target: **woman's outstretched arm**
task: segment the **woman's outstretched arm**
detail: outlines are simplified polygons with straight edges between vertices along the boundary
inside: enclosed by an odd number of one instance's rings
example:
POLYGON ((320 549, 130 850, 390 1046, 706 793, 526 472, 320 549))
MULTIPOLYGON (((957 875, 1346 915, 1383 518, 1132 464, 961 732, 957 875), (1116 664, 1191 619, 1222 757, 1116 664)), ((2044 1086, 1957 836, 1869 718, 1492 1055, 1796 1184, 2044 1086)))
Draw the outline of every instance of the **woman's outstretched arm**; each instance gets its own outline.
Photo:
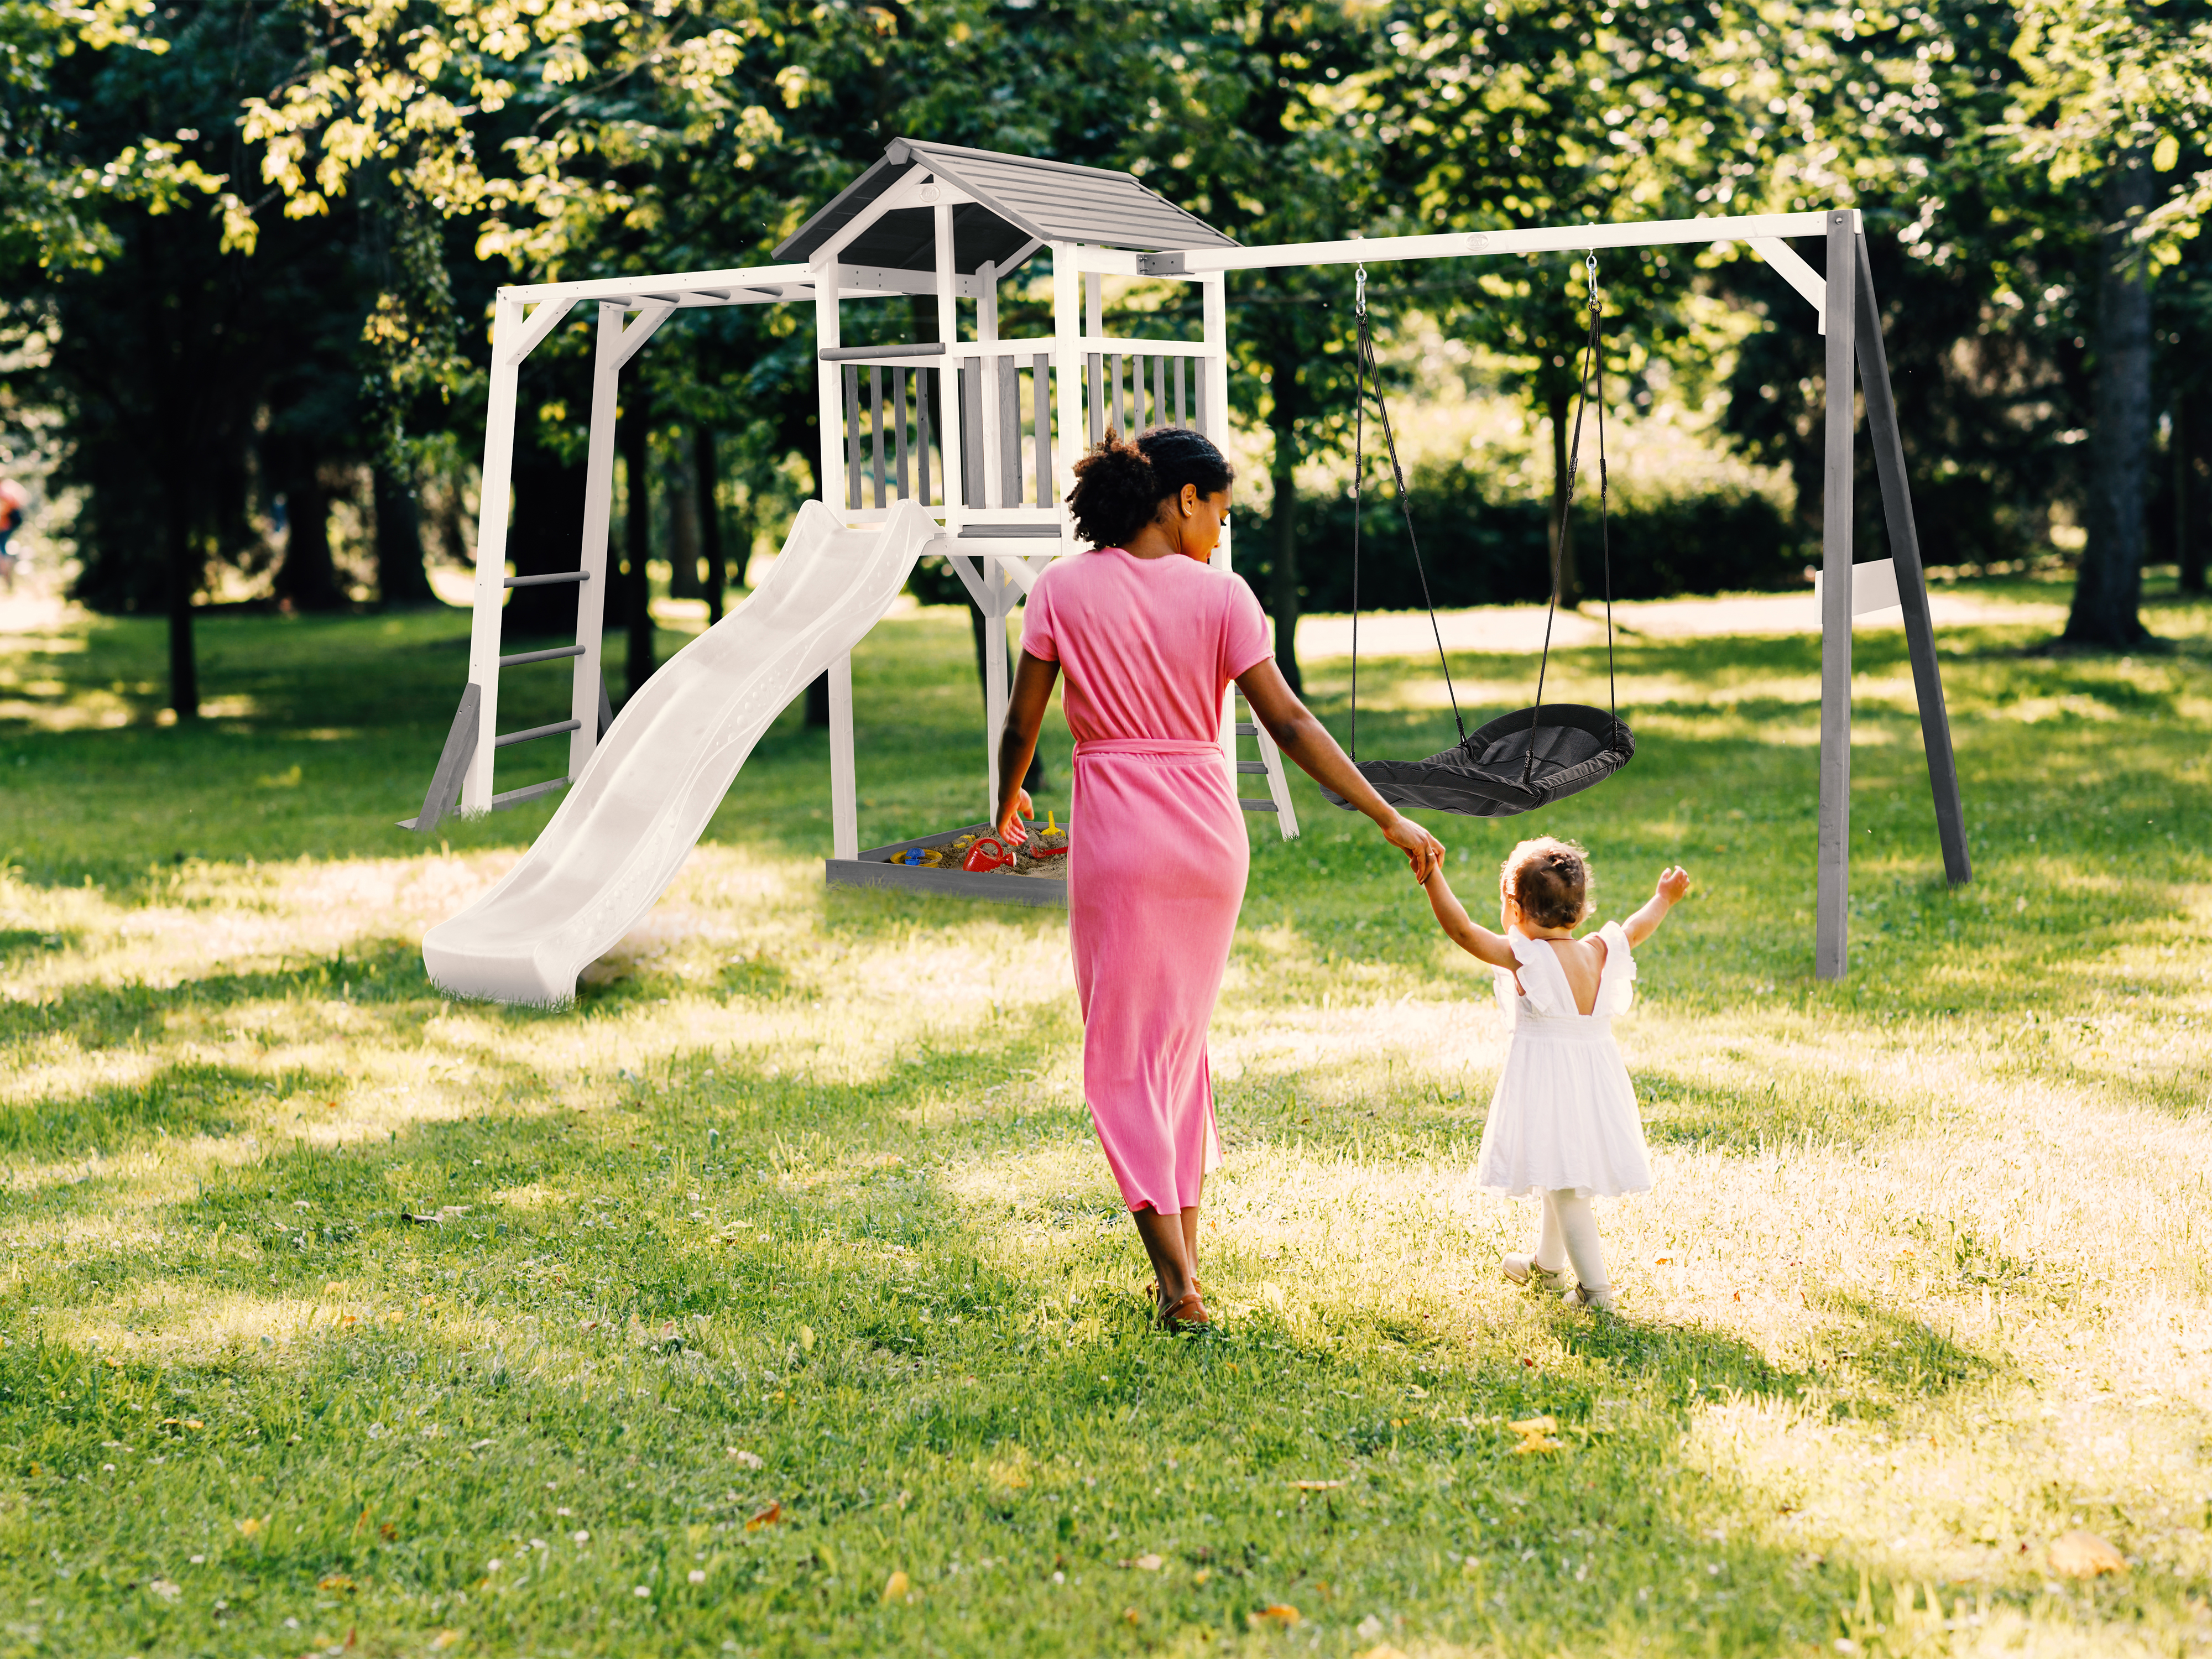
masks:
POLYGON ((1059 672, 1059 663, 1042 659, 1024 650, 1020 654, 1006 720, 1000 739, 1000 790, 994 822, 1001 841, 1027 840, 1019 820, 1034 815, 1031 803, 1023 787, 1059 672))
POLYGON ((1444 848, 1425 828, 1404 817, 1378 795, 1324 727, 1289 687, 1272 656, 1255 665, 1237 680, 1256 719, 1284 752, 1313 779, 1342 797, 1375 822, 1388 841, 1407 854, 1415 880, 1423 882, 1442 864, 1444 848))

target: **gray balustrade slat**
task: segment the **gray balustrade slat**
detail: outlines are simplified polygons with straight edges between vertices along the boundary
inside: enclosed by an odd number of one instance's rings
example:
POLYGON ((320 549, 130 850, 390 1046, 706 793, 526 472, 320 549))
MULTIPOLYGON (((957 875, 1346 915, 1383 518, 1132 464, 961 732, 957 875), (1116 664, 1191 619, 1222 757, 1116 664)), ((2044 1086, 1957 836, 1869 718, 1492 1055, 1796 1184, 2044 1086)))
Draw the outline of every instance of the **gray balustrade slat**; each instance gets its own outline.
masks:
POLYGON ((1188 425, 1186 413, 1185 376, 1185 359, 1178 356, 1174 359, 1172 374, 1174 421, 1178 427, 1188 425))
POLYGON ((1088 354, 1086 381, 1088 419, 1088 445, 1095 446, 1103 436, 1105 428, 1103 360, 1099 353, 1088 354))
POLYGON ((885 456, 882 368, 871 364, 869 370, 871 403, 870 422, 872 453, 873 506, 880 510, 886 506, 885 484, 885 456))
POLYGON ((893 368, 893 400, 896 437, 896 474, 897 499, 909 499, 909 441, 908 416, 908 372, 904 367, 893 368))
POLYGON ((1196 408, 1195 426, 1201 434, 1209 436, 1207 407, 1206 393, 1206 362, 1202 358, 1194 360, 1194 398, 1196 408))
POLYGON ((1152 403, 1151 415, 1151 425, 1163 425, 1167 423, 1164 393, 1165 388, 1166 357, 1156 354, 1152 359, 1152 403))
POLYGON ((1111 356, 1112 415, 1111 427, 1126 436, 1129 429, 1124 410, 1124 358, 1120 353, 1111 356))
POLYGON ((1054 491, 1050 444, 1051 426, 1050 362, 1049 355, 1040 353, 1034 356, 1032 379, 1034 424, 1033 428, 1037 505, 1052 506, 1054 491))
POLYGON ((931 439, 930 371, 917 367, 912 374, 913 460, 915 471, 915 498, 927 504, 930 498, 930 444, 931 439))
POLYGON ((848 362, 842 370, 844 415, 848 461, 848 504, 849 508, 857 509, 862 507, 860 443, 860 423, 857 366, 848 362))
POLYGON ((984 504, 982 426, 982 397, 981 359, 969 358, 960 368, 957 387, 961 425, 959 445, 962 453, 961 505, 978 507, 984 504))
POLYGON ((996 505, 1012 507, 1024 505, 1024 484, 1020 428, 1019 367, 1016 360, 1004 359, 994 362, 994 375, 997 384, 1001 479, 1001 499, 996 505))

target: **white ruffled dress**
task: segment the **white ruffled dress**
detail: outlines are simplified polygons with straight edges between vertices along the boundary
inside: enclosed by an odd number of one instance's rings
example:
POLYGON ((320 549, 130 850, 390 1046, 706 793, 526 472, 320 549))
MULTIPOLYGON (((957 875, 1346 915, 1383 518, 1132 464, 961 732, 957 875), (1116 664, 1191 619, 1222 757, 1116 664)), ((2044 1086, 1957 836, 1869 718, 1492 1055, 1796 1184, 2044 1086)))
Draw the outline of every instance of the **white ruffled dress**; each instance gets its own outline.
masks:
POLYGON ((1569 981, 1552 945, 1514 929, 1506 935, 1520 964, 1517 993, 1513 972, 1495 969, 1498 998, 1510 1028, 1506 1058, 1486 1124, 1479 1156, 1478 1183, 1482 1189, 1510 1196, 1570 1188, 1584 1196, 1648 1193, 1653 1184, 1634 1089, 1611 1034, 1612 1019, 1631 1006, 1636 966, 1622 926, 1610 921, 1600 931, 1607 951, 1592 1014, 1579 1014, 1569 981))

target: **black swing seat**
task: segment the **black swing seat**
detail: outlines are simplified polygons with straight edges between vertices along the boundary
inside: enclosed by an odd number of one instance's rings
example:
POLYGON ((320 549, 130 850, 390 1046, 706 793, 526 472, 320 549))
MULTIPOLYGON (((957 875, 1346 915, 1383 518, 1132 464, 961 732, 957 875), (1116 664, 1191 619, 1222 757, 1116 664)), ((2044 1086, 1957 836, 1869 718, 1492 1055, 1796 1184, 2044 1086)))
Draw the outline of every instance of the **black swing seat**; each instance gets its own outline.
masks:
MULTIPOLYGON (((1630 728, 1610 712, 1583 705, 1548 704, 1499 716, 1447 750, 1419 762, 1373 761, 1357 763, 1358 769, 1391 805, 1481 817, 1507 817, 1530 811, 1593 786, 1632 759, 1636 745, 1630 728), (1532 726, 1534 729, 1533 767, 1530 763, 1532 726)), ((1351 802, 1324 787, 1323 793, 1334 805, 1348 808, 1351 802)))

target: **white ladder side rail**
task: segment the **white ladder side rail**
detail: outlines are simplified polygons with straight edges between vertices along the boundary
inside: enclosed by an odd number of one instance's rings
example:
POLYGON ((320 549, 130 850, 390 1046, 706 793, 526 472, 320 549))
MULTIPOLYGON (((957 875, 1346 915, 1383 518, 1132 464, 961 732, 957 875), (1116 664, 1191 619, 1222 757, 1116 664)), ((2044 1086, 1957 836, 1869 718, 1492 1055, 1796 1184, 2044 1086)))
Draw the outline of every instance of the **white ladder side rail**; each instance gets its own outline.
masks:
POLYGON ((585 649, 577 659, 572 685, 571 715, 579 724, 570 736, 568 777, 580 777, 597 744, 599 702, 603 672, 603 649, 621 341, 625 320, 625 305, 617 301, 599 304, 579 569, 583 573, 578 596, 577 643, 585 649))
POLYGON ((502 295, 495 301, 484 450, 482 465, 468 680, 479 690, 477 734, 462 782, 460 810, 473 816, 490 810, 498 694, 500 628, 506 577, 506 551, 512 494, 513 454, 520 363, 513 355, 526 322, 523 302, 502 295))

